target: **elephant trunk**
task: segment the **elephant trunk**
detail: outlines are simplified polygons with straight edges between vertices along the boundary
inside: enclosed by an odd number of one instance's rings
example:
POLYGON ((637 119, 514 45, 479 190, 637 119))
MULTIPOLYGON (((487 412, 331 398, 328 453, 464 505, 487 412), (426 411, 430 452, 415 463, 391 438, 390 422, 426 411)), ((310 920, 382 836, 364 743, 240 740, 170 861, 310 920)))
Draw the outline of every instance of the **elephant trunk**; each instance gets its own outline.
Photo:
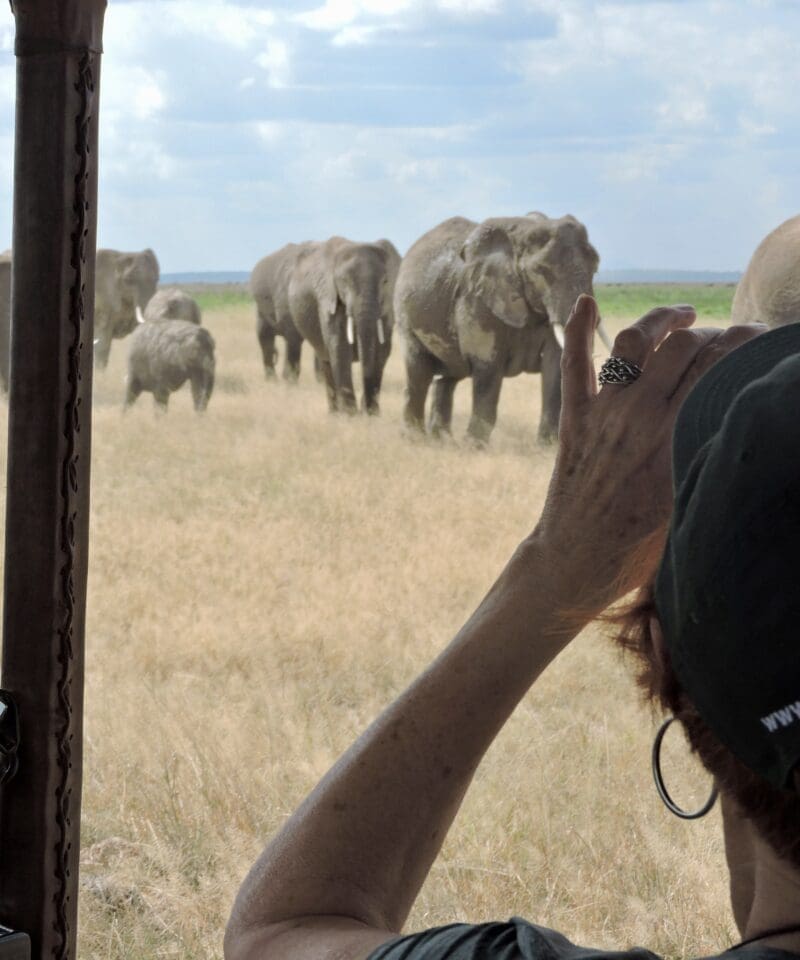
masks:
POLYGON ((359 357, 362 370, 363 390, 362 407, 368 414, 378 413, 378 396, 380 388, 382 370, 380 345, 382 332, 385 340, 386 333, 385 326, 380 330, 383 325, 379 301, 365 303, 353 316, 358 344, 359 357))

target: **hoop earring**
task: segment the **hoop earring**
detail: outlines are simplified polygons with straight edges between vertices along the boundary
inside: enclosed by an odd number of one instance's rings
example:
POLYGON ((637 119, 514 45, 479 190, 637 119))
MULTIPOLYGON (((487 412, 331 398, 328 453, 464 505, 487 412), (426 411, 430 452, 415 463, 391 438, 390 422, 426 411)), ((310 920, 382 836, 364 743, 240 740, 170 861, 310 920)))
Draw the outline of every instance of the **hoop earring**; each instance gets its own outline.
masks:
POLYGON ((667 730, 676 718, 674 716, 666 719, 656 734, 652 750, 652 770, 657 791, 662 801, 669 811, 681 819, 690 820, 702 818, 714 807, 719 791, 714 787, 708 800, 702 807, 693 812, 688 812, 677 805, 671 797, 664 782, 661 769, 660 758, 661 745, 667 730))

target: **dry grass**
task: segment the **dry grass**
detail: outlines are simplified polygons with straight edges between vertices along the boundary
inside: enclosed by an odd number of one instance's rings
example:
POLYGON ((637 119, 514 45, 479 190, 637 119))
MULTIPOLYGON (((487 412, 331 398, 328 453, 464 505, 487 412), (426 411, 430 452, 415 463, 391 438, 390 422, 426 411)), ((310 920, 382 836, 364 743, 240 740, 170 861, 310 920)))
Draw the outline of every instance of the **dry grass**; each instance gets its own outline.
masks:
MULTIPOLYGON (((126 345, 115 343, 108 372, 97 377, 94 431, 93 522, 88 628, 87 727, 80 953, 83 958, 220 957, 224 920, 238 883, 258 850, 343 748, 455 632, 538 515, 554 454, 535 445, 539 382, 527 376, 506 383, 490 452, 405 440, 401 435, 402 372, 398 355, 391 359, 379 420, 329 418, 307 354, 299 387, 262 381, 250 308, 227 307, 205 316, 218 344, 219 387, 204 418, 194 416, 187 392, 174 397, 167 417, 155 417, 148 395, 123 419, 120 413, 126 345)), ((409 929, 460 919, 504 918, 516 913, 557 928, 578 941, 609 947, 640 943, 673 956, 710 954, 732 936, 718 819, 687 825, 675 822, 660 804, 650 783, 649 752, 654 723, 633 697, 632 682, 609 643, 592 629, 576 641, 529 695, 487 757, 410 920, 409 929)), ((465 431, 469 388, 457 391, 456 436, 465 431)), ((676 745, 673 763, 685 773, 691 765, 676 745)), ((698 796, 707 784, 696 776, 698 796)))

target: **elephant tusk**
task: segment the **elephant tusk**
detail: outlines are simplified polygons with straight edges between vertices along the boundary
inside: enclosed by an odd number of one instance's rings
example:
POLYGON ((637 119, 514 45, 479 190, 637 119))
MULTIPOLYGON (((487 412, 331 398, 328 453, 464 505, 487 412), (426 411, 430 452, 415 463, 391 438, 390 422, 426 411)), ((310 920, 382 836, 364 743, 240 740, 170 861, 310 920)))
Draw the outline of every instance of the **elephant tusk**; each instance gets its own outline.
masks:
POLYGON ((599 320, 597 328, 597 332, 606 348, 610 351, 612 350, 612 342, 608 334, 603 325, 602 320, 599 320))
POLYGON ((93 346, 97 346, 100 342, 100 338, 95 338, 93 341, 93 346))
POLYGON ((377 323, 377 334, 380 345, 385 345, 385 335, 383 318, 379 316, 377 323))
POLYGON ((137 323, 142 324, 146 321, 139 305, 137 303, 135 310, 137 323))
POLYGON ((347 314, 347 326, 346 331, 347 339, 348 343, 352 346, 355 341, 354 330, 354 322, 351 314, 347 314))
POLYGON ((564 331, 562 326, 557 323, 552 324, 552 329, 555 338, 559 346, 563 349, 564 345, 564 331))

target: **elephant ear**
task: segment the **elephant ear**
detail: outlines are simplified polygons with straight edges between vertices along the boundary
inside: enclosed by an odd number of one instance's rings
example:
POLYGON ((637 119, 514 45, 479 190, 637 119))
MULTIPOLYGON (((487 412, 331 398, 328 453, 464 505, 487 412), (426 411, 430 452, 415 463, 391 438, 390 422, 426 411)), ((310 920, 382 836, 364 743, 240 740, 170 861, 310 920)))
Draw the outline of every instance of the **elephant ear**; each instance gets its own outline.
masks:
POLYGON ((135 268, 135 256, 131 254, 120 254, 116 262, 116 270, 119 280, 128 281, 135 268))
POLYGON ((513 328, 522 328, 528 322, 529 310, 524 295, 522 283, 516 268, 514 250, 510 237, 503 229, 495 225, 479 225, 468 237, 461 250, 460 257, 464 260, 467 289, 475 296, 499 319, 513 328))
POLYGON ((401 258, 399 253, 393 243, 385 237, 375 241, 375 245, 383 249, 387 256, 387 262, 391 262, 393 259, 399 262, 401 258))
POLYGON ((386 273, 387 278, 390 288, 393 288, 397 278, 402 258, 395 246, 390 240, 383 238, 375 242, 375 245, 382 249, 385 255, 386 273))
POLYGON ((160 267, 156 256, 153 250, 148 248, 143 251, 142 255, 149 263, 155 274, 157 280, 160 278, 160 267))

